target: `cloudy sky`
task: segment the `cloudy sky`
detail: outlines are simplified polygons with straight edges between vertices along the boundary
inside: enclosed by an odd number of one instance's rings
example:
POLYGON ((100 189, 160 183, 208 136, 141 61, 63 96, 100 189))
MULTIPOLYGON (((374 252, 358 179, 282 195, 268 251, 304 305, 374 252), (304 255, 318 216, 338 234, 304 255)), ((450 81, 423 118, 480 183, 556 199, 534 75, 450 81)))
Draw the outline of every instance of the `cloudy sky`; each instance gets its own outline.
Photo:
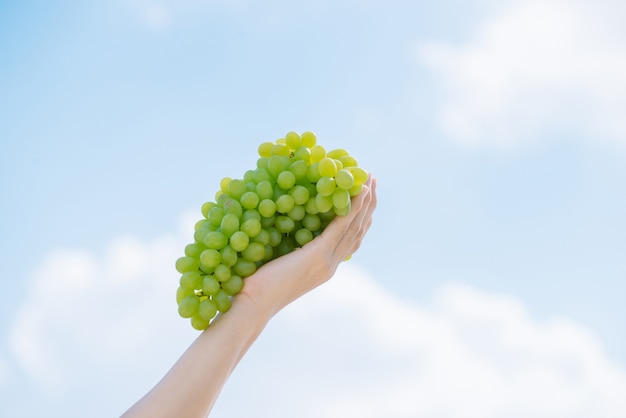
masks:
POLYGON ((379 203, 374 224, 360 251, 341 267, 332 281, 291 305, 271 322, 228 382, 215 408, 215 417, 551 417, 626 417, 626 57, 626 6, 618 0, 488 0, 439 2, 354 0, 304 2, 232 0, 113 0, 49 2, 0 2, 0 417, 116 417, 154 385, 198 334, 177 315, 174 299, 178 278, 173 266, 188 242, 202 202, 212 199, 222 176, 239 177, 255 165, 257 145, 292 131, 313 130, 326 148, 346 147, 379 181, 379 203))

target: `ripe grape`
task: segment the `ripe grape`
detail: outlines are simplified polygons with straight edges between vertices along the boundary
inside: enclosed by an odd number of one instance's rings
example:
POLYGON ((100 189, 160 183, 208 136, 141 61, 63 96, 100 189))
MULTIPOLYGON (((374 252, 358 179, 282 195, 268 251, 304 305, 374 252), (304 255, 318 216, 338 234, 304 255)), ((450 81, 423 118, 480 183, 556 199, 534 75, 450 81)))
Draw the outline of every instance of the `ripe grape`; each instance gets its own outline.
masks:
POLYGON ((228 312, 233 302, 231 298, 243 289, 246 279, 264 264, 305 245, 319 235, 335 217, 348 214, 351 207, 351 198, 360 194, 369 175, 346 149, 337 148, 326 151, 313 132, 288 132, 283 138, 260 143, 255 167, 244 172, 241 178, 222 177, 213 200, 204 202, 199 209, 203 217, 194 224, 193 241, 184 247, 184 255, 176 260, 175 266, 180 275, 176 296, 179 315, 190 319, 192 327, 199 330, 207 328, 219 312, 228 312))

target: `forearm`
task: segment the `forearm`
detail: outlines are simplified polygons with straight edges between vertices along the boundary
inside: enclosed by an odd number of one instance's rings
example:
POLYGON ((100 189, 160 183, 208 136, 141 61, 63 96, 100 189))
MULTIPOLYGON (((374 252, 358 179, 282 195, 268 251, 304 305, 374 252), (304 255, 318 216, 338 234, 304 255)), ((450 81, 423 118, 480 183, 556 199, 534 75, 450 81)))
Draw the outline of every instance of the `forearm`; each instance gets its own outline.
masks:
POLYGON ((223 314, 203 332, 199 336, 158 384, 136 404, 122 416, 126 418, 157 417, 207 417, 224 384, 240 360, 259 335, 271 317, 261 311, 246 297, 242 295, 227 313, 223 314))

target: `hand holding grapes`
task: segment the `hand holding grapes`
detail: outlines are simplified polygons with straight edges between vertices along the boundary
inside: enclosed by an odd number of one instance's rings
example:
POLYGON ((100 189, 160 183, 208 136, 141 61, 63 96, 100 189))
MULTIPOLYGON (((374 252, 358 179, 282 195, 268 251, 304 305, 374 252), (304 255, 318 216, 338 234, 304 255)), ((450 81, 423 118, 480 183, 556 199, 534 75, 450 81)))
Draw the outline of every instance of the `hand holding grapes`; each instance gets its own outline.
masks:
MULTIPOLYGON (((351 211, 352 199, 360 194, 369 178, 367 173, 347 150, 339 148, 327 152, 312 132, 290 133, 274 142, 263 142, 258 149, 257 169, 246 171, 242 178, 223 177, 214 200, 205 202, 201 207, 202 218, 196 222, 192 242, 185 247, 185 255, 176 261, 176 268, 181 275, 176 295, 179 316, 190 319, 191 326, 201 331, 209 327, 218 313, 225 313, 231 308, 234 296, 242 290, 246 279, 267 263, 302 247, 321 234, 334 218, 348 215, 351 211)), ((329 260, 322 260, 321 266, 326 266, 329 260)), ((316 269, 321 264, 312 264, 316 269)))
POLYGON ((377 203, 376 194, 376 180, 370 178, 360 194, 353 201, 352 209, 348 215, 335 218, 319 236, 301 248, 268 263, 246 279, 244 287, 228 312, 220 316, 199 336, 167 374, 152 390, 125 413, 122 417, 207 417, 225 382, 242 357, 261 332, 271 317, 291 302, 331 278, 339 263, 354 253, 359 247, 372 221, 372 215, 377 203))
POLYGON ((359 248, 360 244, 371 224, 373 212, 376 206, 376 179, 370 178, 359 195, 352 201, 352 209, 349 215, 335 218, 328 226, 321 235, 303 247, 289 254, 283 256, 265 265, 254 274, 246 279, 246 283, 241 293, 234 299, 247 298, 260 305, 260 309, 267 313, 270 317, 292 301, 331 278, 340 262, 348 258, 359 248))
POLYGON ((192 326, 202 332, 158 384, 125 413, 123 417, 206 417, 230 374, 272 317, 291 302, 330 279, 340 263, 350 257, 359 247, 371 224, 376 204, 376 181, 363 170, 346 150, 338 149, 327 152, 309 131, 300 135, 290 131, 283 139, 260 144, 256 170, 249 170, 242 179, 223 178, 215 202, 206 202, 202 207, 203 218, 196 223, 193 242, 185 247, 185 255, 176 261, 176 269, 182 274, 176 296, 180 316, 190 318, 192 326))

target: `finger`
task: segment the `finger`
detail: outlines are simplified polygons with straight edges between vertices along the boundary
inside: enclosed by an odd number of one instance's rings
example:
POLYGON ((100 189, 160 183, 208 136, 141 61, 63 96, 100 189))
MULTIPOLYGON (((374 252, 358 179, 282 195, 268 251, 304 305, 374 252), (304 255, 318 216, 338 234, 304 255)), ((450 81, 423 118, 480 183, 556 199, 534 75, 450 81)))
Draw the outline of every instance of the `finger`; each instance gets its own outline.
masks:
POLYGON ((342 235, 336 249, 337 255, 341 257, 344 256, 350 256, 359 247, 362 240, 369 227, 372 212, 375 206, 375 184, 372 180, 368 189, 368 195, 364 196, 362 207, 350 224, 347 229, 342 235))
POLYGON ((349 227, 348 232, 343 235, 342 239, 338 245, 338 251, 340 247, 346 247, 348 256, 352 255, 360 246, 363 239, 372 224, 372 216, 377 204, 376 191, 376 180, 373 178, 370 191, 364 203, 364 208, 353 221, 349 227))

